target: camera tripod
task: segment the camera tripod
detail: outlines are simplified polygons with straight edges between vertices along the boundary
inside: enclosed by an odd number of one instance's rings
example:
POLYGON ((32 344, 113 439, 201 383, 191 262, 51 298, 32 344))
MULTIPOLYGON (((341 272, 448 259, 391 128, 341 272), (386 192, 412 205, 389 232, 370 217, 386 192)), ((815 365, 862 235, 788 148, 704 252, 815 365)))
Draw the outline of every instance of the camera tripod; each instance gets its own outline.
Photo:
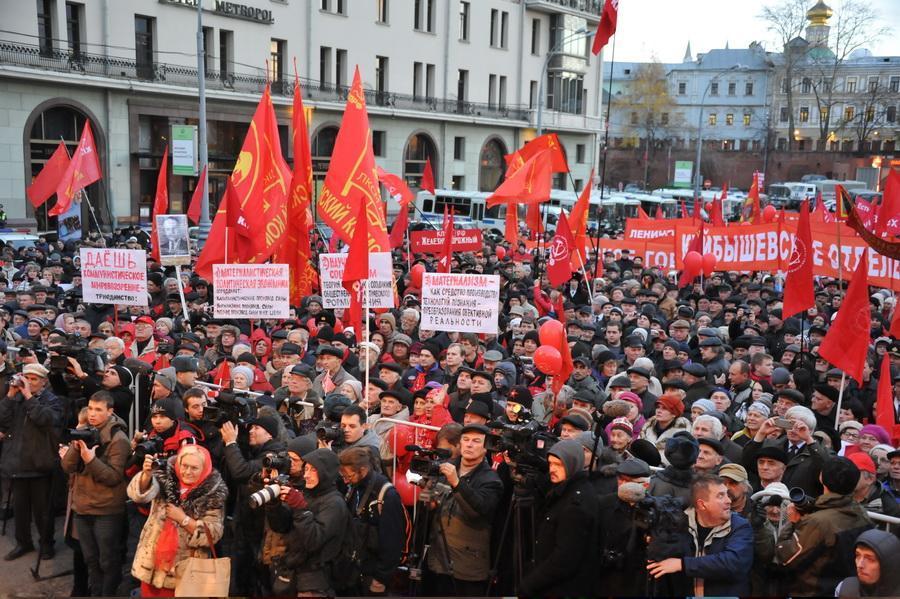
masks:
POLYGON ((513 489, 513 493, 508 511, 506 515, 497 546, 497 554, 491 567, 488 585, 485 591, 486 597, 491 594, 491 587, 498 583, 499 574, 498 569, 501 556, 508 554, 504 550, 511 527, 513 533, 508 537, 511 543, 513 562, 512 595, 518 595, 519 585, 523 576, 527 571, 527 567, 533 565, 533 559, 534 535, 536 530, 534 498, 526 494, 529 490, 516 484, 513 489))
POLYGON ((409 592, 410 596, 418 596, 422 582, 422 575, 427 566, 428 553, 431 548, 432 518, 436 519, 438 528, 439 540, 443 545, 443 552, 437 553, 441 558, 441 565, 453 580, 453 565, 440 512, 445 498, 438 501, 436 508, 429 508, 428 504, 431 500, 432 495, 428 493, 425 500, 420 494, 421 509, 416 511, 413 526, 412 552, 410 562, 409 573, 410 587, 409 592))

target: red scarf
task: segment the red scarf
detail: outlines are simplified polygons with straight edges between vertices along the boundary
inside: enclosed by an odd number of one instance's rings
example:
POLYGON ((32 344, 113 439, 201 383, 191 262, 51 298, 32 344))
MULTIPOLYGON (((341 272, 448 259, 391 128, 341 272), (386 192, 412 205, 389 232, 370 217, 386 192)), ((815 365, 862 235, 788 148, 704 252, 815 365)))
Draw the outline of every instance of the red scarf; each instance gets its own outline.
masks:
MULTIPOLYGON (((185 445, 178 452, 174 466, 174 472, 179 484, 179 498, 164 497, 167 503, 175 500, 176 504, 181 504, 191 491, 206 480, 212 471, 211 457, 206 449, 199 445, 185 445), (203 457, 204 467, 196 482, 189 484, 182 480, 179 466, 183 455, 188 452, 192 453, 197 452, 203 457)), ((174 566, 179 547, 178 527, 180 523, 176 523, 172 520, 167 518, 164 522, 162 530, 157 540, 156 549, 154 556, 154 568, 169 572, 174 566)))

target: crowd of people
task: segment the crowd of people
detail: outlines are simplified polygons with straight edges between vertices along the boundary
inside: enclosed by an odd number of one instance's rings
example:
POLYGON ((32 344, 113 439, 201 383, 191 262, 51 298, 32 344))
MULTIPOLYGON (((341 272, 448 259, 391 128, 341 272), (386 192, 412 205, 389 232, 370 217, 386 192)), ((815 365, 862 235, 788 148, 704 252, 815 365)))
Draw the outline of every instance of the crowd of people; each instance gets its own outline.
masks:
MULTIPOLYGON (((886 335, 896 303, 892 291, 872 288, 868 336, 871 348, 861 385, 818 356, 818 348, 842 302, 845 286, 830 277, 816 279, 816 307, 783 319, 781 281, 775 273, 720 272, 680 289, 669 273, 644 267, 640 256, 603 254, 559 288, 550 288, 539 252, 487 242, 481 252, 453 255, 453 272, 500 274, 501 309, 496 335, 421 329, 421 292, 410 273, 412 264, 436 270, 434 257, 395 250, 396 308, 366 314, 367 341, 360 341, 341 310, 324 310, 322 296, 307 295, 286 320, 216 320, 213 283, 184 268, 180 278, 148 256, 148 306, 124 308, 82 302, 78 242, 48 243, 43 238, 35 246, 2 248, 0 324, 0 467, 4 518, 13 524, 16 545, 3 559, 54 559, 58 541, 74 548, 73 596, 174 596, 188 557, 230 557, 230 592, 235 595, 652 596, 791 595, 900 596, 900 576, 888 564, 900 558, 900 540, 888 517, 900 517, 900 453, 897 430, 876 425, 877 373, 890 360, 895 420, 900 412, 900 342, 886 335), (544 323, 562 322, 572 357, 572 372, 560 386, 534 362, 544 323)), ((85 241, 94 246, 145 248, 150 239, 136 227, 85 241)))

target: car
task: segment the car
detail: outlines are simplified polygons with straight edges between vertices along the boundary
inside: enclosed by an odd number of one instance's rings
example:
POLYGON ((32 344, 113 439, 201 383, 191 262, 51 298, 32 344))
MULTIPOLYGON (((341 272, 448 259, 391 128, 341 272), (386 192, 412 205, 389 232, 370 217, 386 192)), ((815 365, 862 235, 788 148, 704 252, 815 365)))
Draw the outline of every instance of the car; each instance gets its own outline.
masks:
POLYGON ((812 183, 817 181, 821 181, 828 180, 827 176, 816 174, 808 174, 801 177, 800 182, 807 183, 812 183))
POLYGON ((11 231, 9 232, 0 232, 0 242, 11 246, 17 250, 23 247, 29 247, 33 246, 38 242, 39 238, 38 236, 31 234, 11 231))

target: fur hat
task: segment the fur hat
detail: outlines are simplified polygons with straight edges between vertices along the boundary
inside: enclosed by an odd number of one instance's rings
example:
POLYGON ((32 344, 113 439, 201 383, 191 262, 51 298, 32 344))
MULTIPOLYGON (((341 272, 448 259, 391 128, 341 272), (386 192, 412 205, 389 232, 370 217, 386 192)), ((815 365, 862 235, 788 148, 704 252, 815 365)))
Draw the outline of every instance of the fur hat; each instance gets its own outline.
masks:
POLYGON ((693 466, 699 454, 699 445, 697 441, 693 436, 686 432, 680 432, 675 435, 666 441, 664 453, 667 459, 672 466, 678 469, 686 470, 693 466))

